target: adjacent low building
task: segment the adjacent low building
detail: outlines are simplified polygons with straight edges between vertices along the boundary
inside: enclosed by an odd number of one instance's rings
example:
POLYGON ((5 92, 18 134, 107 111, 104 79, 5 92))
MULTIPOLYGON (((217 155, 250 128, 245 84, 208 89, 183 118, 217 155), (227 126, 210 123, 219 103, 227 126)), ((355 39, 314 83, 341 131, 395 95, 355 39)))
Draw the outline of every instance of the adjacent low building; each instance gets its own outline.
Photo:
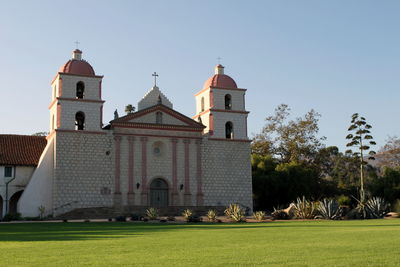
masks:
POLYGON ((13 135, 0 135, 0 219, 7 213, 17 213, 17 204, 31 177, 36 168, 42 153, 46 145, 47 141, 45 137, 39 136, 13 135))

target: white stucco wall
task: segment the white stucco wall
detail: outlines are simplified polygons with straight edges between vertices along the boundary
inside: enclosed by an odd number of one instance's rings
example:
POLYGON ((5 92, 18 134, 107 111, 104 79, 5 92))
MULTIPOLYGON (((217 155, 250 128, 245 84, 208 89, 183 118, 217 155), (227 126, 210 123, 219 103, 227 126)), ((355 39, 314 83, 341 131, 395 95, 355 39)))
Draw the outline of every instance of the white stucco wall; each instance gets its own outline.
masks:
POLYGON ((35 166, 12 166, 13 170, 12 177, 4 177, 4 170, 5 166, 0 166, 0 195, 3 201, 2 214, 0 212, 0 218, 5 215, 6 209, 6 182, 12 180, 8 186, 8 200, 17 192, 24 190, 30 179, 35 169, 35 166), (15 177, 14 181, 12 179, 15 177))
MULTIPOLYGON (((177 125, 186 125, 188 124, 164 112, 159 111, 162 113, 162 124, 177 125)), ((156 112, 152 112, 150 113, 131 120, 131 122, 146 123, 156 123, 156 116, 157 110, 156 112)))
POLYGON ((34 172, 18 203, 18 210, 22 216, 29 217, 39 216, 39 212, 38 208, 41 206, 44 206, 46 211, 46 215, 51 214, 53 201, 52 202, 53 179, 54 153, 54 139, 50 139, 48 143, 42 154, 37 167, 34 172))

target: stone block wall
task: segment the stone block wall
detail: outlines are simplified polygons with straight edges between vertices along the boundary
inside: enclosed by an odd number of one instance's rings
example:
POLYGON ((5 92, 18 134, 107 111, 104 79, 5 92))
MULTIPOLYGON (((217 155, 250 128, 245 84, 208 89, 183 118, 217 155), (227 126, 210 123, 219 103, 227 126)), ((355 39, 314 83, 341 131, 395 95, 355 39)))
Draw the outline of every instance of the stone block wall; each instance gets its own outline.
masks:
POLYGON ((112 139, 111 135, 107 133, 101 134, 95 134, 85 133, 81 131, 71 132, 59 132, 56 133, 55 168, 53 199, 54 199, 53 206, 55 216, 73 209, 87 207, 103 207, 112 206, 112 194, 114 186, 113 173, 113 156, 112 139))
POLYGON ((247 124, 246 122, 247 118, 247 114, 236 113, 228 112, 212 112, 214 121, 214 131, 213 138, 226 138, 225 125, 228 121, 232 122, 233 128, 233 139, 239 139, 244 140, 248 139, 247 134, 247 124))
POLYGON ((211 140, 204 139, 203 144, 203 163, 204 205, 209 206, 226 206, 232 203, 237 203, 250 208, 252 210, 253 205, 252 200, 252 181, 250 155, 250 142, 229 141, 211 140))
POLYGON ((85 84, 84 93, 84 99, 93 100, 101 100, 100 84, 102 77, 85 77, 76 75, 60 74, 60 78, 62 79, 62 89, 61 87, 62 93, 57 97, 68 98, 76 98, 76 84, 81 81, 85 84))

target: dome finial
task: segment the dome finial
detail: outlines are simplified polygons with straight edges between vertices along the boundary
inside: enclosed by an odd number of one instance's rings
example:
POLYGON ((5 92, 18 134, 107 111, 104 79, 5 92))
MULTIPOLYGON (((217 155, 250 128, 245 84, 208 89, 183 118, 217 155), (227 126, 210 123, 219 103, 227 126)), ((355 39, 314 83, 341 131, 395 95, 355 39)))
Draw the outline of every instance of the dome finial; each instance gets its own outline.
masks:
POLYGON ((72 54, 72 59, 77 60, 82 60, 82 51, 78 49, 75 49, 72 54))
POLYGON ((224 66, 223 66, 220 64, 218 64, 215 68, 215 74, 224 74, 224 66))

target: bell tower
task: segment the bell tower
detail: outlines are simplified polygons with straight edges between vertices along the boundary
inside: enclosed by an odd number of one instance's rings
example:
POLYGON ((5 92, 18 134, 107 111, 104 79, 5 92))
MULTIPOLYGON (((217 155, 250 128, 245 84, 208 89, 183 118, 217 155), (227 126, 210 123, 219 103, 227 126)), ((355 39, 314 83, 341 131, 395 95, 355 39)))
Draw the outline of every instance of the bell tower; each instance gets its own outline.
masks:
POLYGON ((245 108, 245 95, 246 89, 238 88, 235 81, 229 76, 224 73, 224 66, 218 64, 215 68, 215 74, 208 79, 204 84, 203 89, 195 95, 196 101, 196 114, 193 118, 203 123, 206 127, 203 133, 208 133, 211 138, 220 139, 243 140, 248 140, 247 131, 247 117, 249 112, 245 108))
POLYGON ((101 85, 103 76, 96 75, 91 65, 86 61, 82 59, 82 51, 76 48, 72 53, 72 58, 60 68, 57 74, 51 83, 52 89, 52 101, 49 106, 50 114, 50 134, 57 129, 75 131, 100 131, 102 127, 102 111, 104 102, 101 95, 101 85))

